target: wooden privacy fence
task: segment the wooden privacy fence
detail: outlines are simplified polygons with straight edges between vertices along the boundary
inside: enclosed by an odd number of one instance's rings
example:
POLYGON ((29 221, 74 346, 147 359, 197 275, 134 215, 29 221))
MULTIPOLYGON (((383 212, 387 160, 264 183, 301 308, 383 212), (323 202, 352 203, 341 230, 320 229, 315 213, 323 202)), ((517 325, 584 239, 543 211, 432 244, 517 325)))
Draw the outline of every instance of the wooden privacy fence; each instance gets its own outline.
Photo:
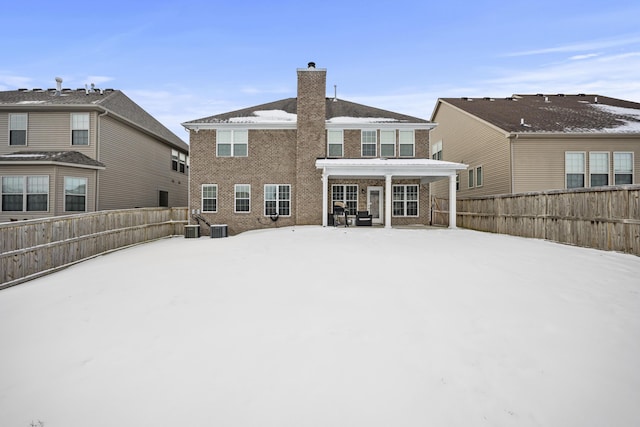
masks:
POLYGON ((184 226, 188 221, 188 208, 139 208, 122 210, 104 211, 82 214, 6 223, 0 224, 0 290, 60 269, 88 258, 141 243, 184 233, 184 226))
MULTIPOLYGON (((640 256, 640 185, 626 185, 539 192, 461 199, 457 199, 457 226, 482 231, 543 239, 585 247, 629 253, 640 256)), ((436 225, 448 225, 445 213, 448 209, 448 199, 437 199, 432 205, 432 223, 436 225)))

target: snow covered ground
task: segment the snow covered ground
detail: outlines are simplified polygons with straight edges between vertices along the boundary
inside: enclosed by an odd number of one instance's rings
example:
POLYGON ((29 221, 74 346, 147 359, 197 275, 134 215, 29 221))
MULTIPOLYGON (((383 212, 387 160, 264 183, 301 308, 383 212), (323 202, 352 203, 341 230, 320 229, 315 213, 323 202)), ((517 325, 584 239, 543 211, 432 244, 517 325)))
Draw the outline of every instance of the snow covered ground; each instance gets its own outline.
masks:
POLYGON ((465 230, 295 227, 251 232, 223 239, 169 239, 134 247, 84 262, 60 272, 0 292, 0 426, 25 427, 40 419, 46 427, 183 426, 365 427, 444 426, 640 426, 640 257, 465 230))

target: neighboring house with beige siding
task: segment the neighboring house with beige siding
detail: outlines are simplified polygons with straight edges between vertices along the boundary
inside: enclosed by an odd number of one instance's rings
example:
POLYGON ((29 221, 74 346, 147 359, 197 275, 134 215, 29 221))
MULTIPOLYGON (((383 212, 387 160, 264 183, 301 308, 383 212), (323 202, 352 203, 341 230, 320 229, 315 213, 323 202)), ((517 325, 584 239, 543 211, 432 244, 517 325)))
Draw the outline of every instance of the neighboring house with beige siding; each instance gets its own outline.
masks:
POLYGON ((428 224, 430 219, 428 183, 441 179, 450 182, 455 198, 455 175, 466 165, 429 159, 428 131, 435 125, 426 120, 326 96, 326 69, 319 69, 311 62, 308 67, 297 70, 297 96, 245 109, 203 118, 183 123, 190 133, 191 164, 189 205, 192 213, 210 224, 226 224, 230 234, 261 228, 297 225, 330 225, 334 219, 334 206, 339 203, 346 206, 351 224, 379 224, 388 227, 395 225, 428 224))
MULTIPOLYGON (((438 100, 431 118, 437 125, 430 133, 430 151, 433 158, 469 164, 469 169, 458 175, 458 198, 609 185, 636 184, 640 170, 640 103, 633 102, 597 95, 539 95, 516 95, 506 98, 443 98, 438 100)), ((438 182, 431 186, 435 195, 445 198, 447 189, 438 182)))
POLYGON ((171 206, 186 206, 188 197, 189 149, 188 145, 120 91, 109 89, 62 89, 60 80, 56 89, 22 89, 0 92, 0 177, 1 183, 0 222, 47 217, 82 212, 140 207, 171 206))

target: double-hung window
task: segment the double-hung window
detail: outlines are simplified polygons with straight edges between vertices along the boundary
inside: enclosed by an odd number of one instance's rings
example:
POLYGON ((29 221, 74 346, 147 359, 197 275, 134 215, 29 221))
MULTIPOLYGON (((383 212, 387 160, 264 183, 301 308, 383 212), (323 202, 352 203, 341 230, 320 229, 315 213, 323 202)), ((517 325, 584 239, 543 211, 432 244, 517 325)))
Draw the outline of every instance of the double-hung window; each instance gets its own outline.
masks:
POLYGON ((234 207, 236 213, 246 213, 250 212, 250 202, 251 192, 249 184, 236 184, 234 189, 235 197, 235 209, 234 207))
POLYGON ((182 173, 186 173, 187 157, 188 156, 184 153, 179 153, 179 172, 182 173))
POLYGON ((431 148, 432 150, 432 156, 431 156, 433 160, 442 160, 443 156, 442 149, 442 141, 438 141, 437 143, 433 144, 431 148))
POLYGON ((609 185, 609 152, 589 152, 589 159, 590 187, 592 187, 609 185))
POLYGON ((412 184, 414 185, 394 185, 393 188, 392 198, 393 216, 397 216, 414 217, 418 216, 418 185, 412 184))
POLYGON ((478 166, 477 168, 476 166, 476 187, 481 187, 483 184, 483 168, 482 166, 478 166))
POLYGON ((362 157, 375 157, 377 154, 377 130, 361 130, 361 153, 362 157))
POLYGON ((566 189, 577 188, 581 188, 585 186, 585 152, 565 152, 565 163, 566 185, 566 189))
POLYGON ((49 186, 49 176, 4 176, 1 183, 2 197, 2 211, 48 212, 49 186))
POLYGON ((179 157, 179 152, 176 150, 172 149, 171 154, 171 164, 172 170, 177 171, 178 171, 179 157))
POLYGON ((380 157, 395 157, 396 135, 396 130, 380 130, 380 157))
POLYGON ((291 216, 291 186, 288 184, 268 184, 264 186, 264 216, 272 216, 276 215, 281 216, 291 216))
POLYGON ((202 195, 201 208, 202 212, 217 213, 218 188, 217 184, 202 184, 202 195))
POLYGON ((473 188, 474 186, 474 178, 475 176, 474 169, 469 169, 468 172, 468 188, 473 188))
POLYGON ((89 145, 89 113, 75 113, 71 115, 72 139, 71 145, 89 145))
POLYGON ((399 153, 400 157, 415 157, 415 145, 414 130, 399 130, 399 153))
POLYGON ((344 153, 343 142, 343 130, 327 130, 327 151, 329 157, 343 157, 344 153))
POLYGON ((27 145, 27 133, 28 113, 19 113, 17 114, 9 114, 9 145, 14 146, 23 146, 27 145))
POLYGON ((217 130, 216 143, 216 152, 218 157, 248 157, 248 130, 217 130))
POLYGON ((87 178, 64 177, 64 182, 65 212, 85 212, 87 204, 87 178))
POLYGON ((358 186, 349 184, 350 185, 332 185, 332 205, 336 202, 340 202, 344 203, 347 210, 349 214, 354 215, 356 214, 358 205, 358 186))
POLYGON ((632 184, 633 182, 633 152, 613 152, 614 176, 614 181, 615 185, 632 184))

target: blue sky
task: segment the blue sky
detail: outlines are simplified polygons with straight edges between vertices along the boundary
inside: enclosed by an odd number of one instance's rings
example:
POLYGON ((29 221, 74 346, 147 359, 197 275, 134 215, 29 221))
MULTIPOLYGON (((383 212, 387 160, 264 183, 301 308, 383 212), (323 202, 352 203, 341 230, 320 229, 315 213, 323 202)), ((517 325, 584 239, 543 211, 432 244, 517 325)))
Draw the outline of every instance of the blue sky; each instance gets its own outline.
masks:
POLYGON ((188 136, 181 122, 290 97, 296 97, 296 70, 311 61, 327 71, 327 93, 332 96, 336 85, 339 98, 429 119, 438 97, 477 96, 503 97, 516 93, 594 93, 640 102, 640 2, 634 1, 461 1, 433 2, 424 0, 366 1, 198 1, 110 1, 106 2, 23 0, 3 4, 0 38, 5 44, 0 60, 0 90, 55 87, 55 76, 64 78, 63 87, 77 88, 94 82, 97 87, 120 89, 187 142, 188 136))

